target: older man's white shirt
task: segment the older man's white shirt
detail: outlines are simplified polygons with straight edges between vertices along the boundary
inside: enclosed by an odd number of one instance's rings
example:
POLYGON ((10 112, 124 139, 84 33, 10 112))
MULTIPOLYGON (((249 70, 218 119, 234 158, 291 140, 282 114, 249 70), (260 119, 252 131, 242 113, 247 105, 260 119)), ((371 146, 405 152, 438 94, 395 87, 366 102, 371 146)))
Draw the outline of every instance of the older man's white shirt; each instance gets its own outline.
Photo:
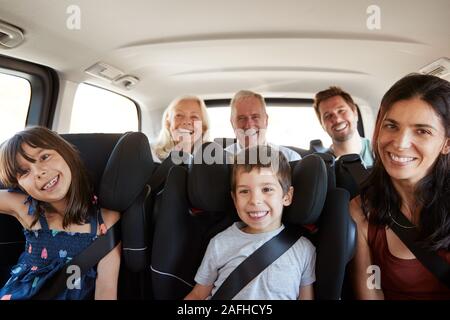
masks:
MULTIPOLYGON (((302 158, 299 154, 292 150, 286 147, 269 143, 268 144, 269 146, 278 150, 283 153, 283 154, 289 162, 294 161, 300 160, 302 158)), ((242 148, 238 142, 235 143, 225 148, 225 152, 226 151, 234 155, 238 154, 242 149, 242 148)))

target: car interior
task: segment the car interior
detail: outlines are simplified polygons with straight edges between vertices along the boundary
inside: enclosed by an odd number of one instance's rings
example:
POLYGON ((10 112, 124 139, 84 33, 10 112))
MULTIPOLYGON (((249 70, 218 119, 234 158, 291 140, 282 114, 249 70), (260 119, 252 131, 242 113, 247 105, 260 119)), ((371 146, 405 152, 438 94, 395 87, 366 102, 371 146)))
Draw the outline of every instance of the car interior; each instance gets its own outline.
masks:
MULTIPOLYGON (((355 252, 356 228, 348 212, 348 201, 358 195, 359 187, 370 172, 355 153, 336 159, 326 152, 331 142, 316 116, 313 106, 314 94, 331 86, 339 86, 351 94, 358 108, 358 133, 371 140, 381 97, 394 82, 411 72, 431 74, 450 80, 450 2, 446 0, 314 1, 310 0, 288 1, 161 1, 79 0, 75 1, 27 0, 0 0, 0 143, 27 127, 36 125, 48 127, 78 148, 103 207, 121 212, 122 263, 120 268, 118 298, 122 300, 181 300, 195 286, 194 278, 210 239, 239 219, 230 195, 231 166, 227 161, 226 147, 237 141, 230 123, 230 101, 236 92, 247 88, 264 96, 269 116, 268 140, 297 152, 302 159, 291 163, 294 201, 284 212, 283 222, 300 229, 317 248, 315 298, 321 300, 353 300, 353 293, 349 281, 349 264, 355 252), (161 129, 163 112, 172 100, 183 95, 195 95, 205 100, 211 124, 209 139, 198 152, 211 149, 215 163, 195 163, 196 156, 179 152, 180 163, 174 163, 171 156, 161 163, 153 161, 150 146, 155 143, 161 129)), ((24 246, 22 227, 15 219, 0 213, 0 288, 4 285, 24 246)))

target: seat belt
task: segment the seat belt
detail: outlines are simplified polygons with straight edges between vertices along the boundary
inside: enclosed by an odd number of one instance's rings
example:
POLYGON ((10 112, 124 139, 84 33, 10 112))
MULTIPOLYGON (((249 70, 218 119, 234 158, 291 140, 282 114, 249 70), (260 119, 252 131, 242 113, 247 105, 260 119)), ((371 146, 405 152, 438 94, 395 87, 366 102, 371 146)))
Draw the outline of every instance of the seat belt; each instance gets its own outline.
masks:
POLYGON ((394 219, 391 228, 400 239, 424 266, 442 283, 450 289, 450 265, 440 256, 436 252, 422 247, 415 241, 418 237, 418 233, 416 228, 413 228, 414 226, 404 215, 401 211, 397 210, 398 213, 395 218, 398 219, 398 224, 394 219), (408 226, 407 229, 398 225, 408 226))
POLYGON ((49 300, 53 299, 67 288, 67 279, 74 273, 66 269, 72 266, 78 266, 81 272, 80 276, 86 273, 91 268, 98 264, 98 262, 112 250, 114 249, 121 240, 121 220, 118 220, 104 235, 100 236, 95 240, 83 251, 75 257, 69 262, 50 279, 46 282, 36 295, 31 298, 33 300, 49 300))
POLYGON ((174 151, 172 151, 167 158, 162 161, 160 165, 156 169, 154 173, 153 173, 149 183, 152 193, 156 193, 160 191, 164 185, 167 178, 169 172, 171 168, 177 165, 172 160, 172 154, 173 152, 177 153, 177 159, 181 161, 182 163, 187 164, 190 162, 189 156, 185 153, 174 151))
POLYGON ((153 193, 157 193, 162 187, 165 181, 170 170, 175 164, 171 162, 169 158, 166 158, 157 168, 154 173, 153 173, 149 183, 151 192, 153 193))
POLYGON ((341 159, 343 168, 344 168, 349 172, 351 176, 358 186, 359 188, 363 182, 368 178, 369 174, 369 170, 367 170, 363 164, 361 159, 359 155, 355 154, 351 154, 341 157, 341 159))
POLYGON ((285 227, 281 232, 266 242, 242 262, 236 267, 222 284, 211 298, 211 300, 230 300, 237 294, 252 280, 289 249, 302 236, 303 231, 293 228, 285 227))

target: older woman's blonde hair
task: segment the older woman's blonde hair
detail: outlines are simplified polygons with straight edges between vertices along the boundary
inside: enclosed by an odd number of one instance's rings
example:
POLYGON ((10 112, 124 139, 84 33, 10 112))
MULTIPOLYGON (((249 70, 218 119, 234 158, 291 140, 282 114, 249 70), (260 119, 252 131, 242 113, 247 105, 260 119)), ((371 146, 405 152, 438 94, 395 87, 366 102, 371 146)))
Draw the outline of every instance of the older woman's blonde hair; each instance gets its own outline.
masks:
POLYGON ((201 110, 202 130, 202 143, 208 140, 209 134, 210 123, 205 103, 202 99, 196 96, 192 95, 186 95, 174 99, 169 105, 164 112, 162 117, 161 128, 157 141, 155 145, 155 152, 158 157, 161 161, 168 157, 175 145, 170 132, 170 122, 171 116, 176 106, 182 101, 197 101, 199 105, 201 110))

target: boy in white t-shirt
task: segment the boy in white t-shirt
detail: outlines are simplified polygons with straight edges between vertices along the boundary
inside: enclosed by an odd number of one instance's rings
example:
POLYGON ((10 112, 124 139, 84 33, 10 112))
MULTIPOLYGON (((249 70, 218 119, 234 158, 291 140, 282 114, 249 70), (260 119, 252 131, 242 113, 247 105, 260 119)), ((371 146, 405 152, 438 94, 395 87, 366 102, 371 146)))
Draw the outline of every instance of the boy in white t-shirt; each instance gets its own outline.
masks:
MULTIPOLYGON (((293 188, 291 184, 291 170, 288 162, 282 153, 268 146, 257 146, 242 151, 235 160, 233 168, 231 184, 232 189, 231 194, 241 222, 237 222, 211 239, 202 262, 195 277, 196 285, 184 299, 206 299, 212 296, 236 267, 262 245, 283 230, 284 226, 281 221, 283 208, 291 204, 293 195, 293 188)), ((313 299, 313 283, 315 279, 315 248, 307 238, 301 237, 295 244, 245 286, 233 299, 253 299, 257 300, 276 299, 280 300, 313 299)))

